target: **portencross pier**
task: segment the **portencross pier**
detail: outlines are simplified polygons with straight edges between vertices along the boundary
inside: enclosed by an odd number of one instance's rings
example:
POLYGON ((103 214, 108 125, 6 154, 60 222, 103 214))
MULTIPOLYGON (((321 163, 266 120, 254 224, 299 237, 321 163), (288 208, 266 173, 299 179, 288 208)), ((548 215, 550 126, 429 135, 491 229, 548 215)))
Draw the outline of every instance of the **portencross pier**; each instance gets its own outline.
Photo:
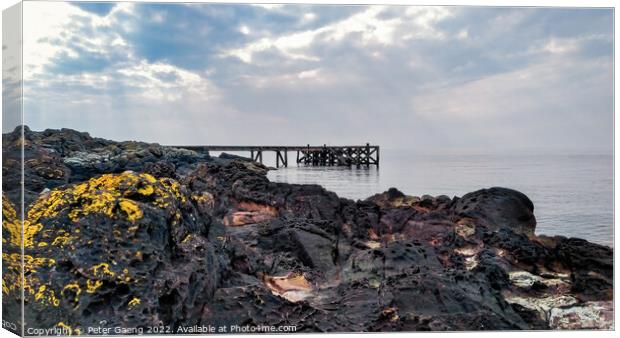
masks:
POLYGON ((309 145, 303 146, 237 146, 215 145, 193 146, 175 146, 173 147, 188 149, 198 151, 245 152, 249 152, 251 160, 263 163, 263 152, 274 152, 276 157, 276 167, 288 167, 289 162, 288 157, 288 152, 296 152, 296 163, 298 164, 317 166, 368 166, 372 165, 379 166, 380 154, 380 147, 377 145, 370 145, 368 142, 366 145, 352 146, 313 146, 309 145))

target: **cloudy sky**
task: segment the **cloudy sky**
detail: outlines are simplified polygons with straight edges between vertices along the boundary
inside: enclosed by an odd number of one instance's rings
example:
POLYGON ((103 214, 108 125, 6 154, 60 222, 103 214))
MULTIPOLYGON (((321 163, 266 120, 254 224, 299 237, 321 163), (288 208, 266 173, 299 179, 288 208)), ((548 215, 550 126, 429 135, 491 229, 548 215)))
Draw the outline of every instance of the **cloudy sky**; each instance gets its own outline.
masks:
POLYGON ((25 2, 24 7, 24 104, 26 123, 33 129, 69 127, 116 140, 134 139, 169 144, 353 144, 371 142, 384 147, 446 152, 567 151, 611 153, 613 134, 613 11, 606 9, 369 6, 141 4, 137 3, 73 4, 58 2, 25 2))

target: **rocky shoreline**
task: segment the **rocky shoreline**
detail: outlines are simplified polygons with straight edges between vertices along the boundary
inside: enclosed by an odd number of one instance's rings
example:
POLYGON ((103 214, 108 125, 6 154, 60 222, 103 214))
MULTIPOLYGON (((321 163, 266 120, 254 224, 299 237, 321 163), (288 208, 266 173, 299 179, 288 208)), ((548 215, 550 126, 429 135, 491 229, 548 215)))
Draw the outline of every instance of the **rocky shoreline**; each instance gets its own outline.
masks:
POLYGON ((534 204, 522 193, 504 188, 483 189, 458 197, 407 196, 394 188, 361 201, 345 200, 317 185, 300 185, 269 182, 266 167, 248 160, 229 156, 214 157, 192 151, 139 142, 113 142, 68 129, 34 132, 26 128, 24 144, 25 223, 23 239, 19 229, 20 131, 3 134, 3 287, 4 319, 20 322, 19 242, 25 241, 25 327, 60 327, 74 334, 87 334, 86 327, 145 328, 163 326, 176 334, 180 328, 197 326, 294 325, 297 332, 353 331, 613 329, 613 249, 580 239, 535 235, 534 204))

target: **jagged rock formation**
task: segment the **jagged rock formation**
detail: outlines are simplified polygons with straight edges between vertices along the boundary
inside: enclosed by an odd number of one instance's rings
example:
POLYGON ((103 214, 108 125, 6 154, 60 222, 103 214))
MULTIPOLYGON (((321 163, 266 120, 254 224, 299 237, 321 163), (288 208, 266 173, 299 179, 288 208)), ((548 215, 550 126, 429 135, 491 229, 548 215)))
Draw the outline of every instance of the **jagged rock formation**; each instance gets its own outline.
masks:
POLYGON ((357 202, 339 197, 319 186, 275 183, 266 179, 267 167, 231 156, 212 158, 207 154, 137 142, 112 142, 67 129, 35 132, 25 129, 25 230, 22 238, 19 219, 19 156, 21 143, 18 132, 3 134, 3 293, 5 314, 19 313, 19 244, 25 242, 26 280, 25 287, 26 327, 69 327, 74 334, 84 333, 87 326, 118 326, 133 328, 166 325, 166 333, 188 333, 180 330, 195 325, 295 325, 298 332, 347 331, 613 328, 613 251, 607 247, 574 238, 535 236, 534 205, 523 193, 503 188, 484 189, 458 198, 403 195, 396 188, 357 202))

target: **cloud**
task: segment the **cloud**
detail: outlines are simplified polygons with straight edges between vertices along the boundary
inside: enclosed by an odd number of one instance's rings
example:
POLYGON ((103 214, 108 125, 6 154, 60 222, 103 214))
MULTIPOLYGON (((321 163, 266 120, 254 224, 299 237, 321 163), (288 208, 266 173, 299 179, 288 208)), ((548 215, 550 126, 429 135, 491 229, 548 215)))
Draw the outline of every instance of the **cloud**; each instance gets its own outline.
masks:
POLYGON ((94 13, 101 16, 105 16, 115 7, 116 3, 110 3, 98 2, 100 3, 92 2, 79 2, 75 3, 72 3, 72 5, 76 6, 88 12, 94 13))
MULTIPOLYGON (((290 59, 312 61, 319 61, 319 57, 305 53, 315 43, 326 43, 330 44, 337 43, 355 34, 355 39, 359 40, 361 46, 372 44, 388 46, 394 44, 398 38, 406 40, 425 38, 441 38, 443 34, 434 28, 433 24, 450 16, 450 11, 444 8, 436 7, 413 7, 406 10, 404 16, 385 16, 386 12, 389 12, 390 7, 380 6, 371 6, 344 19, 316 29, 295 32, 287 35, 263 37, 242 47, 222 52, 222 56, 234 56, 247 63, 252 62, 254 54, 274 49, 290 59)), ((313 21, 317 16, 313 13, 305 13, 302 17, 302 21, 313 21)))
MULTIPOLYGON (((40 6, 29 3, 25 7, 28 21, 42 21, 41 27, 29 29, 25 33, 25 50, 29 51, 24 58, 24 90, 26 113, 26 123, 36 128, 63 126, 89 130, 99 135, 125 139, 140 134, 140 130, 176 129, 166 121, 177 119, 177 125, 185 125, 189 129, 193 122, 191 118, 187 123, 182 119, 192 116, 196 118, 208 118, 211 111, 213 115, 221 114, 214 108, 203 108, 210 106, 222 108, 224 104, 217 104, 220 94, 216 86, 208 79, 207 72, 196 72, 162 61, 151 61, 139 55, 124 35, 133 30, 132 23, 121 19, 128 15, 134 17, 138 16, 132 4, 116 5, 104 16, 63 3, 45 3, 40 6), (121 132, 113 125, 122 125, 121 132)), ((153 19, 160 23, 165 14, 153 19)), ((161 142, 167 138, 156 139, 147 137, 153 141, 161 142)))
POLYGON ((610 152, 612 148, 613 11, 602 9, 292 5, 262 6, 216 4, 145 4, 115 3, 104 8, 89 8, 57 2, 26 3, 25 19, 38 23, 25 32, 25 81, 27 121, 35 130, 50 127, 71 127, 114 139, 138 139, 168 143, 283 144, 374 142, 388 148, 402 147, 433 151, 469 151, 490 150, 502 152, 518 149, 565 149, 610 152))
POLYGON ((31 79, 47 72, 45 68, 49 66, 53 67, 59 60, 74 60, 95 56, 102 59, 108 58, 120 48, 124 48, 126 44, 119 32, 110 31, 111 27, 123 27, 122 22, 118 18, 121 13, 130 14, 134 5, 130 3, 121 3, 111 8, 107 15, 103 16, 86 11, 66 3, 44 2, 29 2, 24 4, 24 50, 28 51, 24 59, 24 79, 31 79))

